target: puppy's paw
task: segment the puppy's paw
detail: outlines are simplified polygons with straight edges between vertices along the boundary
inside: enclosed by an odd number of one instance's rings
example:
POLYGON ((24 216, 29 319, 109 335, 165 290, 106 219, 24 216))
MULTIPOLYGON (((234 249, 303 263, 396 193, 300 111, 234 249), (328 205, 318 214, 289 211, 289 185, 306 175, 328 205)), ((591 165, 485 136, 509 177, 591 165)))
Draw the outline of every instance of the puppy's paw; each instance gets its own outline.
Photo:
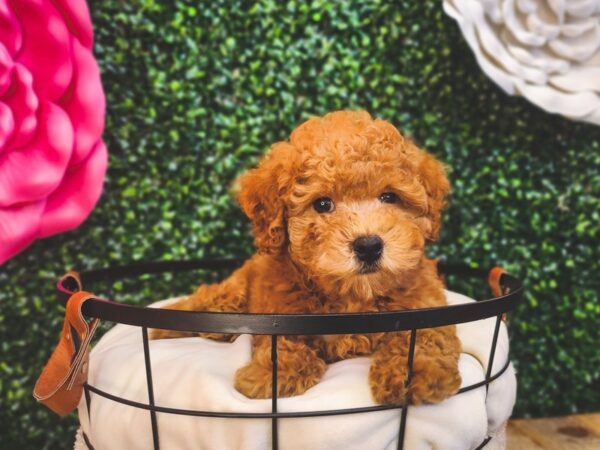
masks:
POLYGON ((369 381, 371 388, 371 392, 375 401, 380 404, 406 404, 407 390, 405 385, 407 377, 407 369, 405 364, 389 362, 374 361, 370 368, 369 377, 369 381))
POLYGON ((271 397, 272 384, 271 375, 271 370, 261 365, 251 361, 249 364, 237 370, 235 376, 234 387, 241 393, 250 398, 262 399, 271 397))
POLYGON ((149 339, 152 340, 167 339, 187 337, 196 336, 198 334, 190 332, 182 332, 170 330, 162 329, 149 329, 149 339))
POLYGON ((223 342, 232 342, 236 340, 239 335, 228 334, 214 333, 198 333, 195 335, 206 339, 208 339, 223 342))
MULTIPOLYGON (((326 369, 326 364, 321 360, 297 370, 278 370, 277 387, 278 397, 288 397, 302 394, 318 383, 326 369)), ((263 399, 272 397, 272 374, 271 367, 260 364, 255 361, 251 362, 237 371, 235 378, 235 388, 244 395, 250 398, 263 399)))
POLYGON ((454 358, 450 359, 436 358, 424 358, 415 360, 413 377, 409 387, 409 393, 410 403, 416 405, 426 403, 432 404, 441 402, 457 392, 460 387, 461 379, 457 364, 454 358))
POLYGON ((226 342, 233 342, 239 335, 226 334, 208 333, 184 332, 174 331, 170 330, 156 329, 150 329, 149 332, 149 340, 168 339, 180 338, 189 337, 200 337, 217 341, 226 342))

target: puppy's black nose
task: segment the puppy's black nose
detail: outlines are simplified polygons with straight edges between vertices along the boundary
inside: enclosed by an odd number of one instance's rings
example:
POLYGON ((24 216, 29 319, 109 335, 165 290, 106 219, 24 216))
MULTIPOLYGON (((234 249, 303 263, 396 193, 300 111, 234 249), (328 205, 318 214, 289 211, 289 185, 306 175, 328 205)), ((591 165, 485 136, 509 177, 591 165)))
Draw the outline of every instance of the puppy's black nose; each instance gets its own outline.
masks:
POLYGON ((383 241, 380 237, 375 235, 376 236, 363 236, 354 240, 352 247, 359 260, 367 264, 371 264, 377 261, 380 257, 383 251, 383 241))

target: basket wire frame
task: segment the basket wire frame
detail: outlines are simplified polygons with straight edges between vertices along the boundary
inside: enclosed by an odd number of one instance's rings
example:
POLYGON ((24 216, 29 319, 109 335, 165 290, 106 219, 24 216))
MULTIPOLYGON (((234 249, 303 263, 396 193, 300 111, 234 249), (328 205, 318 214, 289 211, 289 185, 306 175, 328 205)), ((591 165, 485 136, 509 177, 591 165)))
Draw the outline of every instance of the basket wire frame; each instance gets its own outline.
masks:
MULTIPOLYGON (((503 296, 463 306, 485 304, 484 308, 460 318, 467 309, 454 306, 441 307, 418 311, 414 323, 409 327, 401 316, 418 310, 398 311, 387 317, 389 313, 362 313, 323 315, 275 315, 185 312, 200 317, 199 326, 187 324, 183 325, 177 320, 178 315, 160 321, 175 310, 157 310, 121 304, 115 301, 96 297, 83 304, 83 313, 87 316, 141 327, 148 398, 147 404, 116 396, 89 384, 84 384, 84 395, 90 426, 92 394, 129 406, 149 411, 154 450, 160 450, 160 441, 157 413, 162 413, 192 416, 228 418, 258 418, 271 419, 271 441, 273 450, 279 450, 278 420, 287 418, 320 417, 353 414, 396 409, 400 409, 397 449, 404 450, 404 445, 409 405, 391 404, 331 410, 292 412, 283 413, 278 411, 278 368, 278 336, 290 334, 350 334, 364 331, 357 325, 360 321, 345 322, 343 316, 374 321, 379 318, 399 318, 379 331, 410 331, 406 386, 411 382, 417 334, 420 329, 479 320, 495 316, 496 318, 485 378, 480 382, 461 388, 455 395, 485 386, 487 391, 491 382, 498 378, 508 369, 510 362, 509 357, 499 372, 492 373, 500 327, 504 314, 515 307, 522 296, 522 286, 519 280, 504 272, 500 279, 503 296), (161 328, 201 332, 210 331, 221 328, 224 334, 235 333, 235 325, 244 317, 260 316, 258 326, 244 326, 244 332, 257 335, 271 334, 272 388, 271 413, 246 413, 202 411, 163 407, 155 404, 151 358, 148 334, 148 328, 161 328), (342 318, 330 328, 319 322, 311 333, 304 332, 291 321, 280 323, 282 318, 342 318), (206 326, 220 316, 228 316, 229 321, 219 322, 207 331, 206 326), (448 313, 451 317, 428 319, 437 310, 448 313), (128 313, 127 308, 132 308, 138 315, 137 320, 128 313), (149 315, 143 313, 152 311, 149 315)), ((171 272, 204 268, 215 269, 234 267, 242 260, 236 259, 203 259, 191 261, 177 261, 144 263, 96 270, 80 274, 85 283, 103 279, 152 273, 171 272)), ((450 264, 440 261, 437 266, 440 273, 467 276, 487 276, 488 271, 461 264, 450 264)), ((73 291, 65 286, 70 279, 63 277, 57 286, 62 293, 61 299, 64 303, 73 291)), ((90 450, 95 450, 88 436, 83 432, 84 441, 90 450)), ((482 449, 492 438, 488 436, 475 450, 482 449)))

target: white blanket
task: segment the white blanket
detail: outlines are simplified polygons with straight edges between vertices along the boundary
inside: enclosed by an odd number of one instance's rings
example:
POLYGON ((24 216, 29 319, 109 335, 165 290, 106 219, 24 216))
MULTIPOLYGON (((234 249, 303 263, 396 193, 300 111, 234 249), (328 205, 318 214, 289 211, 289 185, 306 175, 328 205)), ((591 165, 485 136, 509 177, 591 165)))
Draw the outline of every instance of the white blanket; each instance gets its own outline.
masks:
MULTIPOLYGON (((232 385, 235 371, 249 361, 251 354, 251 335, 242 335, 234 343, 224 343, 198 338, 150 341, 150 347, 156 405, 175 408, 231 412, 270 412, 271 400, 252 400, 237 392, 232 385)), ((485 449, 504 449, 504 426, 512 411, 516 396, 516 379, 512 364, 505 373, 491 384, 487 395, 484 387, 454 396, 437 405, 427 405, 409 408, 404 449, 411 450, 467 450, 476 448, 488 435, 495 436, 485 449)), ((396 449, 400 416, 399 410, 314 418, 279 419, 279 442, 281 450, 383 450, 396 449)), ((194 417, 157 413, 161 450, 265 450, 271 448, 271 421, 267 419, 233 419, 194 417)), ((91 353, 89 377, 90 384, 109 393, 139 402, 148 403, 141 333, 140 328, 117 324, 100 340, 91 353)), ((97 450, 145 450, 153 448, 150 415, 148 411, 117 403, 92 393, 90 422, 84 400, 78 405, 81 427, 97 450)), ((367 382, 370 358, 362 357, 331 364, 321 381, 303 395, 278 400, 279 412, 337 409, 370 406, 374 405, 367 382)), ((463 387, 484 379, 496 318, 491 319, 458 325, 456 329, 464 347, 459 363, 463 387)), ((501 369, 507 361, 509 345, 506 329, 502 323, 492 373, 501 369)), ((448 304, 455 304, 473 301, 465 296, 447 291, 448 304)), ((78 432, 75 448, 86 449, 78 432)))

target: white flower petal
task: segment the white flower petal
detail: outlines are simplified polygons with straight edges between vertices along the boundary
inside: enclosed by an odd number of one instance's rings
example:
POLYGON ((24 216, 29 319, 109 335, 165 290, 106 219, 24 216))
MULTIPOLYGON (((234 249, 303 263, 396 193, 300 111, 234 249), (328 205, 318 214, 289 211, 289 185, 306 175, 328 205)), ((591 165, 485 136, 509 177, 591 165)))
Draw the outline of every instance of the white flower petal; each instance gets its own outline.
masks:
POLYGON ((571 65, 569 61, 557 58, 553 55, 549 54, 545 49, 537 47, 526 47, 518 45, 519 44, 508 32, 504 39, 508 50, 521 64, 537 68, 543 71, 547 74, 558 73, 564 73, 569 70, 571 65))
POLYGON ((528 14, 532 13, 537 10, 539 3, 538 1, 534 0, 517 0, 516 5, 519 11, 524 14, 528 14))
POLYGON ((506 49, 504 44, 489 26, 482 26, 477 29, 478 35, 481 45, 487 54, 493 57, 496 62, 510 73, 533 83, 539 84, 543 84, 547 82, 547 76, 543 71, 520 64, 506 49))
POLYGON ((598 52, 587 60, 588 61, 583 62, 582 65, 587 66, 600 66, 600 51, 598 52))
POLYGON ((586 19, 579 19, 571 21, 568 23, 563 25, 561 29, 561 34, 566 37, 575 37, 580 36, 594 29, 595 26, 597 26, 598 20, 594 18, 588 18, 586 19))
POLYGON ((501 7, 496 0, 482 0, 482 4, 485 14, 490 17, 493 23, 499 24, 503 23, 503 16, 501 7))
POLYGON ((516 39, 525 45, 538 46, 543 46, 546 42, 546 38, 529 31, 525 26, 525 17, 522 13, 518 13, 515 9, 514 0, 504 0, 502 9, 506 28, 514 35, 516 39))
POLYGON ((563 0, 547 0, 547 4, 552 10, 556 16, 559 23, 564 23, 565 17, 565 1, 563 0))
POLYGON ((588 59, 597 52, 600 47, 600 26, 597 22, 593 29, 580 36, 558 38, 550 41, 548 45, 550 49, 559 55, 570 60, 581 62, 588 59))
POLYGON ((552 76, 549 80, 549 84, 553 85, 559 89, 572 92, 591 91, 600 92, 600 66, 593 67, 579 66, 573 68, 565 74, 552 76))
POLYGON ((521 80, 516 80, 517 88, 520 93, 530 101, 548 111, 554 113, 559 113, 574 118, 580 118, 589 115, 597 108, 600 101, 600 97, 596 94, 592 92, 566 93, 561 91, 548 89, 546 86, 539 86, 526 83, 521 80))
POLYGON ((579 119, 580 120, 591 123, 596 124, 600 124, 600 108, 597 108, 594 110, 588 115, 579 119))
POLYGON ((600 11, 600 2, 597 0, 570 0, 566 2, 566 10, 568 14, 575 17, 579 17, 583 18, 600 11))
POLYGON ((526 20, 527 27, 531 32, 542 36, 547 40, 557 37, 561 32, 561 25, 552 11, 544 4, 540 4, 538 9, 534 12, 527 15, 526 20))

